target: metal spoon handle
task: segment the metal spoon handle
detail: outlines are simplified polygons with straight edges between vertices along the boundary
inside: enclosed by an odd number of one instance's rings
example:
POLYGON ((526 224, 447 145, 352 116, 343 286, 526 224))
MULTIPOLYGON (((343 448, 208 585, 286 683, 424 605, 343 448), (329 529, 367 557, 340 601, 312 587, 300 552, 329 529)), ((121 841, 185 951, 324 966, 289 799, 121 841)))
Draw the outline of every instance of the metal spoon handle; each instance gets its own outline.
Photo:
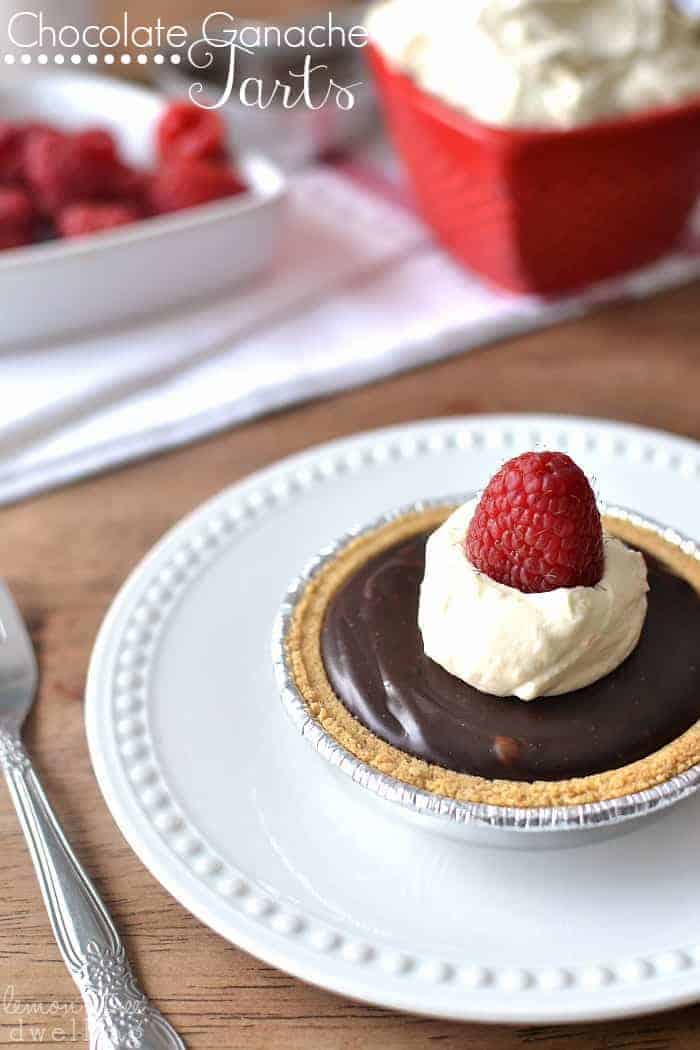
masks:
POLYGON ((57 944, 84 1001, 92 1050, 184 1050, 185 1045, 166 1020, 148 1001, 135 979, 116 928, 94 887, 69 845, 39 781, 19 734, 0 725, 0 761, 17 814, 28 845, 57 944))

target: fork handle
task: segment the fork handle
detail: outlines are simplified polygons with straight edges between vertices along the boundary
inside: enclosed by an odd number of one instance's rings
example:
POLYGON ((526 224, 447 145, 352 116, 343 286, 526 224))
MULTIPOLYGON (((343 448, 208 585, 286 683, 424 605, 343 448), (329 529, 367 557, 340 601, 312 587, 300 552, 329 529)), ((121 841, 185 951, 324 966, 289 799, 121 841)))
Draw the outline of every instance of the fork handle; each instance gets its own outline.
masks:
POLYGON ((150 1004, 136 981, 118 933, 101 899, 69 845, 39 781, 19 734, 0 725, 0 762, 29 849, 58 947, 84 1001, 90 1037, 90 1047, 94 1050, 185 1050, 185 1045, 161 1014, 150 1004))

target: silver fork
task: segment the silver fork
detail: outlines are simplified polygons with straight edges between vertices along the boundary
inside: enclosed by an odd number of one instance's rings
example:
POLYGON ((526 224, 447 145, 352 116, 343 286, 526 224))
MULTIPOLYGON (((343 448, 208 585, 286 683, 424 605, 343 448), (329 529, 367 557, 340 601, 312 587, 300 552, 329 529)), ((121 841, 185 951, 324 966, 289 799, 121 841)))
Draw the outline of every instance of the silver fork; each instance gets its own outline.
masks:
POLYGON ((20 729, 34 699, 38 682, 37 660, 26 627, 7 587, 0 579, 0 761, 34 865, 57 944, 85 1004, 91 1050, 185 1050, 185 1044, 161 1014, 148 1001, 134 977, 118 933, 101 899, 70 847, 39 782, 21 738, 20 729))

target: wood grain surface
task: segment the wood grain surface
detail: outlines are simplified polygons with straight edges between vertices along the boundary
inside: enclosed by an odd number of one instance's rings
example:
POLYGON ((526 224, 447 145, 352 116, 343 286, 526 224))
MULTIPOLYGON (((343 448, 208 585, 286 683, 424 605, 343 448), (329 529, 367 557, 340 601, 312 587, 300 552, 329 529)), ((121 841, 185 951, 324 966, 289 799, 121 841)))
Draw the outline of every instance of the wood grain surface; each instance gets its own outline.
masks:
MULTIPOLYGON (((174 1021, 193 1050, 223 1047, 233 1050, 287 1047, 307 1050, 409 1050, 433 1046, 479 1050, 696 1050, 700 1043, 700 1008, 608 1025, 514 1029, 453 1024, 401 1015, 353 1003, 304 985, 235 949, 197 922, 154 881, 124 842, 101 799, 90 767, 84 734, 82 700, 89 654, 99 623, 123 578, 165 530, 204 499, 249 472, 318 442, 377 426, 431 416, 521 410, 585 413, 662 427, 700 439, 700 286, 696 285, 641 303, 621 305, 577 322, 458 356, 447 362, 257 421, 206 441, 0 511, 0 575, 8 578, 30 623, 42 667, 40 697, 28 728, 28 740, 46 785, 74 845, 107 900, 149 994, 174 1021)), ((54 945, 37 885, 5 791, 0 792, 0 1046, 81 1041, 83 1017, 78 998, 54 945)))

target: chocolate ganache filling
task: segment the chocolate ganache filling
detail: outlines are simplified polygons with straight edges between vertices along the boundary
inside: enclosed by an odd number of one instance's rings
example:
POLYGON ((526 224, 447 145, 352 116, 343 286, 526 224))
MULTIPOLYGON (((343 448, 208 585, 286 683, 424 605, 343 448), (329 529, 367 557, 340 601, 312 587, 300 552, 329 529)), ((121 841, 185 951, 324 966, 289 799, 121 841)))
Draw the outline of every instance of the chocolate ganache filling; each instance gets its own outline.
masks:
POLYGON ((631 656, 610 675, 576 692, 529 702, 486 695, 454 677, 426 656, 417 622, 419 589, 424 573, 426 532, 394 545, 368 561, 340 587, 329 604, 322 629, 321 646, 325 668, 334 691, 352 714, 379 738, 405 752, 452 770, 492 779, 553 781, 605 772, 643 758, 679 736, 700 718, 700 601, 692 586, 646 554, 650 586, 648 612, 640 641, 631 656))

